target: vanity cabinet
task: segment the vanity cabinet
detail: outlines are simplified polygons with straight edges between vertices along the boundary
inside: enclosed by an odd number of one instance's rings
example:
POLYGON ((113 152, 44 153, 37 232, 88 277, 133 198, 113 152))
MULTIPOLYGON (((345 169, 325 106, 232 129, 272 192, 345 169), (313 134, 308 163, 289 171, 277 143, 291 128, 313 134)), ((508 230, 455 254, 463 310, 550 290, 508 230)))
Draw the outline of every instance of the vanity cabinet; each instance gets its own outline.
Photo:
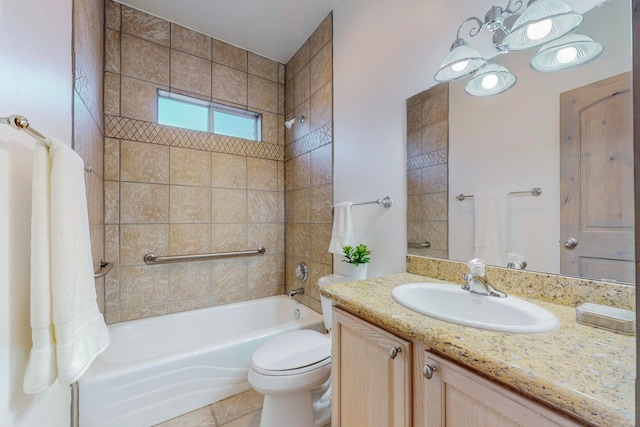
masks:
POLYGON ((332 346, 332 427, 411 427, 411 394, 412 347, 411 343, 335 307, 333 311, 332 346))
POLYGON ((467 369, 431 353, 425 350, 420 374, 415 377, 422 389, 417 391, 418 395, 422 394, 420 402, 416 402, 416 427, 466 427, 470 426, 483 427, 499 426, 504 427, 543 427, 552 426, 573 427, 584 426, 533 400, 526 398, 467 369))

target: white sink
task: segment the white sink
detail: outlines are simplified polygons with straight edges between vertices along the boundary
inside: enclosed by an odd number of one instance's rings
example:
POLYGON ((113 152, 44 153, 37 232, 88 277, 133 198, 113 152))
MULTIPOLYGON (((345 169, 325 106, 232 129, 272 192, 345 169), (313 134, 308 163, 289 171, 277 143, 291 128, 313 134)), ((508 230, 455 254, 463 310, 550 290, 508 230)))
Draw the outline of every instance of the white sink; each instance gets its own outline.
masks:
POLYGON ((427 316, 457 324, 495 331, 517 333, 541 333, 553 331, 559 327, 559 322, 555 316, 541 307, 511 296, 500 298, 472 293, 457 286, 438 283, 411 283, 397 286, 391 291, 392 298, 397 302, 407 308, 427 316))

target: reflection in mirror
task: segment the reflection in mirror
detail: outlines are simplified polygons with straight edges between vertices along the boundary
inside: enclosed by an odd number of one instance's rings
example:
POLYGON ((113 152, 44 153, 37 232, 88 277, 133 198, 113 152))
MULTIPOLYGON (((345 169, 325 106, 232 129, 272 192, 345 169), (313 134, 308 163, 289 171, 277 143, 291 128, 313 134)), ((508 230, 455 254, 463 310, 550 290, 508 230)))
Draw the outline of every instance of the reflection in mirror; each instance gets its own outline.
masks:
MULTIPOLYGON (((629 129, 622 132, 624 143, 595 143, 614 126, 632 126, 619 123, 618 117, 632 117, 630 92, 620 98, 621 114, 610 114, 611 106, 578 111, 578 116, 590 117, 588 121, 576 122, 561 116, 561 93, 567 100, 580 88, 612 78, 630 82, 631 59, 630 2, 626 0, 612 0, 585 13, 579 31, 604 44, 604 53, 595 61, 578 67, 553 73, 540 73, 531 69, 530 61, 535 49, 499 55, 494 60, 508 68, 519 79, 512 89, 499 95, 484 97, 469 96, 464 89, 466 79, 438 85, 407 100, 408 253, 467 262, 474 256, 474 198, 458 201, 455 196, 525 191, 508 197, 508 222, 505 226, 507 250, 524 255, 528 270, 634 283, 633 263, 601 261, 591 254, 575 257, 564 266, 569 249, 563 242, 572 238, 578 241, 576 248, 585 248, 590 244, 584 236, 568 234, 587 227, 597 230, 608 228, 623 234, 623 243, 596 243, 596 247, 608 246, 624 258, 633 260, 633 222, 632 140, 629 129), (599 166, 582 165, 574 175, 561 168, 561 145, 573 143, 574 136, 566 136, 571 123, 578 123, 578 133, 589 132, 591 148, 582 152, 581 157, 595 155, 609 159, 604 175, 597 175, 599 166), (569 182, 588 171, 592 181, 601 184, 594 196, 580 191, 569 196, 560 177, 568 177, 569 182), (561 219, 560 213, 569 199, 580 199, 589 210, 575 219, 561 219), (537 187, 544 190, 539 197, 532 197, 525 192, 537 187), (562 231, 561 222, 574 226, 573 231, 562 231), (416 246, 430 242, 430 248, 416 246), (597 153, 592 150, 597 147, 604 149, 597 153)), ((609 260, 610 254, 597 255, 609 260)))

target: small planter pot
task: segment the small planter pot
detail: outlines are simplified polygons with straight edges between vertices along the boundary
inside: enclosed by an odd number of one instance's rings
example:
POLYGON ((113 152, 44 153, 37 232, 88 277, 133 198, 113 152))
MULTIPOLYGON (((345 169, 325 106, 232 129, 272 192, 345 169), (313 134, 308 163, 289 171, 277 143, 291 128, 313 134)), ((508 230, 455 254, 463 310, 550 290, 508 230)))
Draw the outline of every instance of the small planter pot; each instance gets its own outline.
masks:
POLYGON ((345 273, 348 279, 355 281, 356 280, 362 280, 366 278, 367 268, 367 264, 359 264, 358 266, 348 263, 344 263, 346 264, 345 273))

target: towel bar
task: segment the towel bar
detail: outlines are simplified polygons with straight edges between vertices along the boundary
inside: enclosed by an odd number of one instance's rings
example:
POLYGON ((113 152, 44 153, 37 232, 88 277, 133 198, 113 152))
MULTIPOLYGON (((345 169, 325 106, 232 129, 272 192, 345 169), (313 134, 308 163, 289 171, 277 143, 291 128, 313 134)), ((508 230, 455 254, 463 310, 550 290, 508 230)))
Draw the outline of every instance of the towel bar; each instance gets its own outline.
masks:
MULTIPOLYGON (((538 196, 542 194, 542 189, 538 187, 536 187, 531 190, 527 191, 517 191, 508 193, 508 195, 526 194, 530 194, 534 196, 538 196)), ((462 201, 468 198, 473 198, 474 196, 473 195, 469 195, 459 194, 456 198, 457 200, 462 201)))
MULTIPOLYGON (((384 198, 371 201, 355 203, 352 203, 352 206, 358 205, 373 204, 381 204, 386 208, 387 208, 391 207, 393 203, 393 199, 389 196, 385 196, 384 198)), ((334 210, 334 205, 331 205, 330 208, 334 210)))

